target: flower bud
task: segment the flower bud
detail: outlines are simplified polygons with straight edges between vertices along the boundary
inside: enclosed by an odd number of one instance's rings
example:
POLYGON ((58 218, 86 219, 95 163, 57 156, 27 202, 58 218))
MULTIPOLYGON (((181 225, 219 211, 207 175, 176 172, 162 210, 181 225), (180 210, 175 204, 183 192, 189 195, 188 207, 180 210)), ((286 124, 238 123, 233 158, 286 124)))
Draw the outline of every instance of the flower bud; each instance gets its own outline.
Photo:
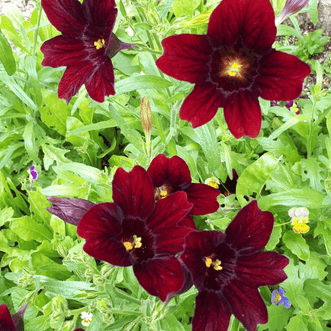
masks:
POLYGON ((140 99, 140 105, 141 121, 142 125, 146 138, 148 137, 150 138, 151 137, 152 121, 151 112, 151 108, 147 97, 145 96, 144 98, 140 99))
POLYGON ((309 0, 287 0, 283 9, 279 16, 277 17, 275 22, 276 26, 282 23, 285 19, 294 14, 298 12, 302 9, 308 4, 309 0))
POLYGON ((70 331, 74 330, 75 326, 75 324, 73 320, 69 320, 71 321, 65 321, 58 330, 59 331, 70 331))
POLYGON ((106 313, 110 311, 111 311, 112 307, 110 301, 107 299, 98 299, 97 301, 97 305, 96 307, 98 311, 102 314, 106 313))

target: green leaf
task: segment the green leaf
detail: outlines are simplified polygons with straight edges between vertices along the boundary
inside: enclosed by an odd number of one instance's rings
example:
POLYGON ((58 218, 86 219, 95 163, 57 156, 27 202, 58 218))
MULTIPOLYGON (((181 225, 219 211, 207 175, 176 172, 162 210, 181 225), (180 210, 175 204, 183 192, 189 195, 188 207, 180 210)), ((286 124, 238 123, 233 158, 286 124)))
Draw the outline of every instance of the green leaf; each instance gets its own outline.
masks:
POLYGON ((324 190, 324 179, 325 181, 324 169, 321 165, 321 162, 316 159, 317 158, 312 156, 307 159, 304 159, 301 161, 302 165, 302 176, 303 180, 309 179, 310 183, 310 187, 317 191, 321 191, 320 192, 324 190), (323 182, 323 186, 322 184, 321 182, 323 182))
POLYGON ((305 265, 300 265, 300 275, 304 276, 305 279, 317 278, 320 280, 324 280, 328 273, 324 270, 327 266, 327 265, 317 252, 311 251, 310 254, 310 258, 306 261, 305 265))
POLYGON ((38 154, 38 149, 34 142, 35 136, 35 128, 36 124, 32 121, 29 121, 26 126, 24 130, 23 137, 24 141, 24 145, 26 150, 31 158, 37 163, 39 161, 38 159, 37 152, 38 154))
POLYGON ((41 315, 43 316, 39 316, 31 320, 25 325, 24 326, 24 330, 29 331, 36 331, 36 330, 40 331, 44 331, 50 328, 50 321, 49 316, 41 315))
POLYGON ((46 239, 47 240, 51 240, 53 237, 52 233, 44 226, 43 225, 36 222, 31 218, 27 216, 24 216, 20 218, 13 219, 10 224, 10 229, 21 238, 26 241, 35 240, 39 242, 41 242, 46 239))
POLYGON ((13 211, 12 207, 6 207, 0 210, 0 227, 2 227, 3 226, 5 222, 10 221, 14 213, 14 209, 13 211))
POLYGON ((245 169, 239 178, 237 182, 236 193, 238 200, 241 206, 248 204, 244 197, 245 196, 249 196, 256 192, 258 197, 262 189, 266 182, 269 178, 272 173, 277 169, 277 165, 279 161, 272 152, 268 152, 260 157, 260 158, 245 169))
POLYGON ((201 0, 174 0, 173 5, 173 7, 174 13, 177 18, 183 15, 187 16, 192 17, 195 8, 199 5, 200 1, 201 0))
POLYGON ((302 189, 293 189, 277 193, 271 194, 261 197, 258 201, 259 205, 261 209, 266 210, 270 209, 270 207, 278 205, 289 206, 303 206, 309 208, 322 208, 322 202, 324 198, 323 194, 310 188, 306 188, 302 189))
POLYGON ((167 80, 163 78, 151 75, 145 75, 141 76, 141 75, 134 76, 124 79, 120 80, 119 82, 115 83, 115 87, 116 95, 118 95, 129 92, 134 91, 138 89, 162 89, 167 88, 173 85, 172 83, 167 80))
POLYGON ((208 168, 209 172, 215 171, 219 168, 221 164, 221 160, 220 156, 218 143, 217 141, 215 129, 213 125, 213 121, 211 121, 195 129, 196 134, 198 139, 198 142, 202 148, 204 154, 207 160, 208 168))
POLYGON ((320 234, 322 236, 328 256, 331 256, 331 230, 321 221, 317 223, 317 226, 314 231, 314 237, 315 237, 320 234))
POLYGON ((309 3, 309 10, 312 20, 313 24, 316 25, 318 20, 318 11, 317 0, 310 0, 309 3))
POLYGON ((297 255, 300 259, 304 260, 308 260, 310 255, 309 247, 306 243, 305 239, 303 238, 301 234, 297 233, 295 233, 291 230, 286 232, 283 236, 283 242, 285 243, 286 247, 290 249, 293 254, 297 255))
POLYGON ((284 307, 283 305, 278 306, 271 304, 273 305, 271 305, 267 307, 268 313, 268 323, 264 325, 259 325, 258 330, 262 330, 277 331, 282 331, 284 330, 284 326, 287 325, 288 320, 289 316, 289 310, 284 307))
POLYGON ((297 315, 291 318, 289 324, 284 328, 288 331, 308 331, 307 327, 303 320, 301 315, 297 315))
POLYGON ((277 226, 277 223, 274 227, 268 242, 265 248, 269 251, 274 249, 278 243, 282 234, 282 231, 281 226, 277 226))
POLYGON ((6 37, 2 32, 0 29, 0 61, 3 65, 6 71, 9 76, 13 75, 16 71, 16 62, 13 55, 12 49, 6 37))
POLYGON ((60 148, 58 148, 53 145, 47 145, 43 143, 42 142, 41 146, 44 153, 44 164, 45 170, 48 170, 55 160, 58 164, 66 163, 71 162, 63 155, 69 152, 69 150, 65 150, 60 148))
POLYGON ((326 302, 326 303, 331 304, 331 289, 330 285, 323 284, 320 280, 316 279, 307 279, 304 284, 304 288, 305 292, 315 296, 321 299, 326 302))

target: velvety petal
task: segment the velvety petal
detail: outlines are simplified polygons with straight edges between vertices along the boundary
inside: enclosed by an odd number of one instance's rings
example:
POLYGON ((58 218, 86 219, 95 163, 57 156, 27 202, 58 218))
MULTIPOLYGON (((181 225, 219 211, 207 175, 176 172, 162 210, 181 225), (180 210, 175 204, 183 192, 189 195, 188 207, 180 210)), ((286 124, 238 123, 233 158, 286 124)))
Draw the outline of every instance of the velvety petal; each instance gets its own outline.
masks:
POLYGON ((184 101, 181 107, 180 112, 180 119, 185 120, 191 122, 193 128, 195 128, 205 124, 211 120, 216 114, 219 107, 223 107, 223 98, 220 92, 216 88, 214 84, 208 83, 194 85, 195 86, 193 90, 184 101))
POLYGON ((273 50, 260 61, 259 75, 257 75, 254 81, 252 89, 256 97, 259 96, 267 100, 283 101, 292 100, 298 98, 302 91, 302 85, 304 80, 311 72, 310 66, 303 62, 293 55, 273 50))
POLYGON ((159 187, 163 185, 166 181, 170 183, 172 187, 179 187, 180 189, 184 189, 188 187, 191 183, 191 177, 189 169, 187 165, 184 160, 176 156, 171 157, 173 158, 168 158, 163 154, 158 154, 152 161, 147 171, 148 174, 152 180, 154 187, 159 187))
POLYGON ((185 192, 177 192, 165 198, 157 201, 155 209, 146 222, 146 226, 156 238, 154 246, 157 256, 163 256, 174 255, 182 251, 185 238, 187 234, 193 230, 192 228, 183 226, 177 226, 178 222, 189 213, 193 205, 187 202, 187 196, 185 192))
POLYGON ((209 21, 207 34, 211 39, 214 46, 232 45, 241 37, 245 46, 262 53, 273 45, 276 35, 276 29, 274 12, 269 0, 223 0, 215 9, 212 13, 209 21))
POLYGON ((189 227, 193 229, 196 229, 196 226, 192 217, 190 216, 185 216, 182 220, 177 223, 178 226, 182 226, 189 227))
POLYGON ((262 211, 258 208, 257 201, 254 200, 240 210, 232 222, 230 223, 225 232, 226 238, 226 242, 231 243, 233 248, 240 251, 243 254, 252 254, 261 249, 267 244, 273 228, 274 220, 273 214, 268 211, 262 211))
POLYGON ((243 324, 244 328, 248 331, 256 331, 257 324, 263 324, 267 323, 268 319, 268 315, 266 307, 264 302, 259 294, 258 289, 247 286, 243 283, 237 282, 235 279, 227 284, 223 289, 223 295, 225 299, 229 304, 235 317, 243 324))
POLYGON ((75 37, 83 35, 85 32, 88 22, 82 10, 82 6, 80 2, 76 0, 41 0, 41 4, 50 22, 54 27, 65 35, 69 37, 75 37))
MULTIPOLYGON (((61 35, 53 38, 49 40, 45 41, 41 47, 41 51, 45 56, 42 62, 42 66, 49 66, 55 68, 62 66, 76 66, 78 62, 85 63, 88 56, 89 58, 88 43, 80 39, 73 38, 67 37, 61 35)), ((94 46, 92 40, 90 43, 92 47, 92 52, 96 52, 95 46, 94 46)))
POLYGON ((0 304, 0 330, 3 331, 17 331, 17 330, 13 321, 9 310, 6 304, 2 304, 1 306, 0 304))
POLYGON ((118 168, 114 176, 114 179, 112 184, 113 194, 113 199, 119 206, 127 216, 134 218, 138 218, 142 220, 146 219, 151 213, 153 211, 155 203, 154 196, 154 191, 152 182, 145 169, 139 166, 135 166, 130 172, 127 172, 121 168, 118 168))
POLYGON ((114 84, 114 77, 113 66, 111 60, 106 56, 96 58, 94 63, 95 69, 94 73, 88 79, 85 83, 86 88, 91 98, 98 102, 104 102, 104 96, 115 95, 114 84))
POLYGON ((208 37, 204 35, 182 34, 180 35, 170 36, 162 40, 162 45, 164 49, 164 53, 156 62, 157 67, 166 74, 174 78, 192 83, 206 80, 209 69, 209 55, 213 52, 209 44, 208 37))
POLYGON ((112 31, 116 20, 117 12, 116 4, 114 0, 105 0, 101 1, 91 0, 84 0, 82 5, 82 9, 86 17, 90 24, 98 30, 102 31, 104 37, 106 42, 106 50, 109 44, 112 31))
POLYGON ((138 280, 141 286, 150 294, 159 297, 163 301, 165 301, 170 293, 174 292, 178 292, 182 287, 184 283, 184 275, 183 271, 179 262, 175 257, 172 257, 168 259, 152 259, 141 263, 137 263, 133 265, 133 269, 134 273, 138 280))
POLYGON ((203 291, 198 293, 196 300, 195 310, 192 322, 192 331, 227 331, 231 314, 231 310, 226 301, 218 295, 218 293, 214 291, 203 291))
POLYGON ((238 277, 248 284, 253 287, 257 287, 267 285, 269 286, 276 285, 284 281, 287 277, 287 276, 283 269, 287 266, 289 262, 288 258, 277 253, 267 251, 269 252, 258 252, 254 254, 250 255, 243 255, 239 256, 236 262, 235 270, 238 277))
POLYGON ((212 187, 205 184, 200 184, 192 183, 185 191, 187 194, 189 202, 195 204, 190 212, 191 215, 203 215, 216 212, 219 208, 219 204, 217 201, 217 196, 220 195, 220 191, 212 187))
POLYGON ((219 243, 223 241, 225 235, 220 231, 192 231, 187 235, 185 239, 184 250, 180 257, 180 258, 191 273, 194 285, 199 291, 204 290, 204 286, 203 282, 205 278, 206 264, 205 266, 204 257, 209 256, 214 252, 215 248, 219 243))
POLYGON ((78 225, 82 218, 95 204, 89 201, 82 199, 68 198, 50 197, 46 198, 52 203, 52 207, 45 208, 50 212, 55 215, 61 219, 66 222, 74 225, 78 225))
POLYGON ((101 203, 90 209, 83 217, 77 228, 77 234, 87 240, 83 248, 86 253, 97 259, 102 260, 114 265, 121 266, 130 266, 132 259, 130 253, 126 251, 125 246, 114 238, 122 231, 121 226, 124 216, 123 211, 114 203, 101 203))
POLYGON ((92 74, 94 69, 91 63, 86 62, 84 63, 79 63, 74 66, 71 66, 66 69, 62 78, 59 84, 58 91, 58 97, 66 100, 67 104, 69 103, 71 99, 78 91, 83 84, 87 81, 88 77, 92 74))
POLYGON ((224 115, 230 131, 234 136, 234 137, 238 139, 243 136, 248 136, 252 138, 256 138, 259 134, 261 126, 261 122, 262 118, 260 106, 257 98, 253 97, 250 91, 240 90, 231 94, 226 100, 224 107, 224 115))

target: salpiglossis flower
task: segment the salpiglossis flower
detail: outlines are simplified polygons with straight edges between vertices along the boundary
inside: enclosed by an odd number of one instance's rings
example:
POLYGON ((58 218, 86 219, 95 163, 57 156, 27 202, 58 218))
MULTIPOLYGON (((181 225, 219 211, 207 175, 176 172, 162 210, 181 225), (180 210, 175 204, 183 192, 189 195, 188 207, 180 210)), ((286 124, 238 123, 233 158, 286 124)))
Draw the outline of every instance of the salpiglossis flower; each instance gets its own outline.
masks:
POLYGON ((142 287, 150 294, 157 296, 164 302, 170 293, 180 291, 184 283, 184 274, 180 262, 174 256, 182 251, 185 238, 188 233, 194 231, 192 227, 178 225, 192 209, 193 205, 187 202, 187 194, 183 192, 177 192, 166 198, 159 200, 155 203, 153 184, 146 171, 141 166, 136 166, 128 173, 120 168, 116 171, 112 185, 114 203, 103 203, 95 205, 83 216, 77 227, 77 234, 87 240, 83 248, 86 253, 97 259, 105 261, 113 265, 126 267, 132 265, 134 273, 142 287))
POLYGON ((295 56, 274 50, 271 46, 275 40, 276 35, 275 16, 269 0, 223 0, 214 10, 210 18, 206 35, 185 34, 167 37, 162 42, 164 54, 155 62, 159 69, 166 74, 175 78, 195 84, 194 89, 184 101, 180 110, 180 118, 192 123, 193 129, 210 121, 215 115, 219 107, 223 107, 225 119, 232 134, 237 138, 248 136, 254 138, 258 136, 261 126, 261 112, 258 97, 268 100, 286 101, 296 99, 301 93, 303 80, 311 73, 310 67, 295 56))
POLYGON ((302 9, 308 4, 309 0, 287 0, 283 9, 279 16, 276 18, 275 23, 277 25, 281 24, 285 19, 294 14, 298 12, 302 9))
POLYGON ((70 100, 84 83, 90 97, 96 101, 103 102, 105 96, 111 95, 115 95, 114 84, 114 77, 113 66, 110 58, 114 56, 122 49, 130 49, 132 45, 122 43, 112 31, 114 26, 117 13, 116 5, 114 0, 84 0, 82 5, 78 0, 42 0, 41 4, 51 24, 63 34, 44 42, 41 49, 45 56, 42 65, 56 68, 62 66, 67 67, 58 87, 58 97, 65 99, 68 104, 70 100))
POLYGON ((183 191, 187 193, 188 202, 195 204, 190 212, 191 215, 202 215, 216 212, 219 207, 219 203, 217 201, 217 197, 220 193, 218 190, 205 184, 191 182, 191 177, 189 169, 185 161, 177 156, 174 156, 168 159, 164 154, 160 154, 154 158, 147 171, 152 180, 156 199, 162 199, 169 196, 174 192, 183 191))
POLYGON ((243 325, 247 331, 256 331, 257 324, 265 324, 268 319, 267 309, 258 291, 258 286, 269 285, 275 285, 285 280, 287 276, 283 270, 289 262, 288 258, 275 252, 261 251, 267 243, 273 228, 274 219, 272 214, 267 211, 260 211, 255 200, 241 210, 223 233, 219 231, 193 231, 187 235, 183 253, 179 256, 190 272, 195 286, 199 292, 196 298, 196 303, 193 321, 193 331, 227 331, 231 314, 235 316, 243 325))
POLYGON ((9 310, 6 304, 4 304, 0 305, 0 330, 3 331, 20 331, 24 329, 24 325, 23 318, 25 311, 27 307, 27 303, 24 303, 16 314, 11 315, 9 310))
POLYGON ((275 290, 272 292, 272 296, 271 301, 272 303, 279 306, 279 305, 284 304, 285 308, 289 309, 291 307, 291 303, 288 298, 287 298, 283 295, 286 293, 280 286, 279 290, 275 290))

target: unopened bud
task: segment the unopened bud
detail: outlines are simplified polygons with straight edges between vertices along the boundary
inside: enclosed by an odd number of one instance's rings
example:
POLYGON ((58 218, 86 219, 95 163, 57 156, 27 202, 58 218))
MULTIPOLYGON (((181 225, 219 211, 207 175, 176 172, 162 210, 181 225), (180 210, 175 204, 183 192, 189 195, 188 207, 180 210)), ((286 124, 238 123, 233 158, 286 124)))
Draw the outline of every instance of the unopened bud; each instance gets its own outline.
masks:
POLYGON ((99 312, 103 314, 110 311, 112 308, 110 301, 107 299, 98 299, 97 301, 97 305, 96 307, 99 312))
POLYGON ((140 105, 141 121, 142 125, 146 138, 147 139, 151 137, 152 124, 151 109, 149 102, 147 97, 145 96, 144 98, 140 99, 140 105))

